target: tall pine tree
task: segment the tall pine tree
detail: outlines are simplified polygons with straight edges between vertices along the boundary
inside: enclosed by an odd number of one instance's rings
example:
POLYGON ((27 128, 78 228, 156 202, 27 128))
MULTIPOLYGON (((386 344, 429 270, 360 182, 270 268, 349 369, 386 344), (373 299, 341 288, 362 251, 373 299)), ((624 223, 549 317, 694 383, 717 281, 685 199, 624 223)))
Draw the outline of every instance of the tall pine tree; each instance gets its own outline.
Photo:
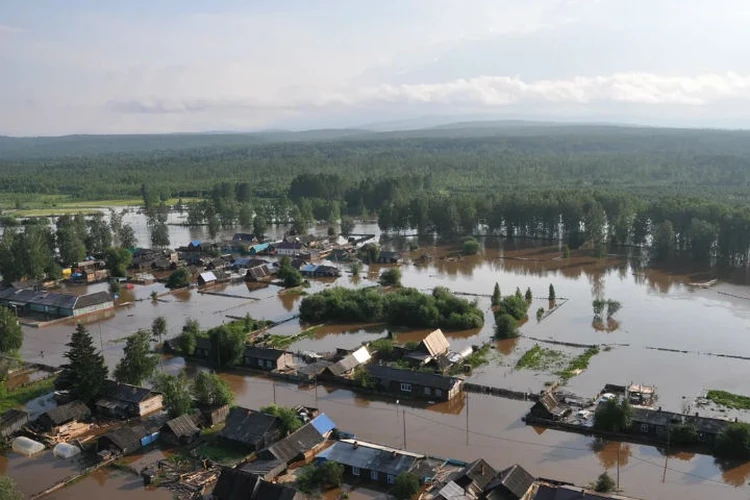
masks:
POLYGON ((120 382, 135 385, 139 385, 144 381, 150 379, 154 373, 159 361, 159 356, 150 353, 150 332, 147 330, 139 330, 138 332, 128 337, 124 349, 124 356, 117 365, 114 372, 115 379, 120 382))
POLYGON ((61 389, 69 390, 72 396, 88 404, 94 403, 101 392, 108 373, 102 354, 96 352, 91 335, 83 325, 79 323, 68 344, 69 349, 63 356, 70 361, 62 367, 64 371, 58 384, 61 389))

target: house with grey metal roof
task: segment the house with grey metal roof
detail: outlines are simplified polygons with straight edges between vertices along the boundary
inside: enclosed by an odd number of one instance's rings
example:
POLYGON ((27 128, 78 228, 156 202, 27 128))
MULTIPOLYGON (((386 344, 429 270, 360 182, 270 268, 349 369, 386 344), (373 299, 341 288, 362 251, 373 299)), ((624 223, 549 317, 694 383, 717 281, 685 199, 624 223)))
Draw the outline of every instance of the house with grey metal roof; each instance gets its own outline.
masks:
POLYGON ((278 417, 240 407, 235 407, 230 410, 224 427, 219 435, 225 441, 246 446, 252 451, 258 451, 279 440, 281 435, 278 417))
POLYGON ((369 377, 376 382, 380 390, 396 395, 438 401, 447 401, 457 396, 461 392, 462 380, 458 378, 425 372, 393 368, 389 366, 369 364, 366 369, 369 377))
POLYGON ((50 318, 65 317, 77 317, 96 312, 113 309, 115 304, 109 293, 104 291, 91 294, 77 296, 77 295, 29 289, 22 289, 10 287, 0 291, 0 304, 15 310, 19 316, 31 314, 43 315, 50 318))
POLYGON ((328 461, 336 462, 344 466, 346 474, 355 478, 387 485, 392 485, 399 474, 412 471, 420 461, 425 459, 424 455, 379 445, 347 439, 338 441, 318 454, 315 459, 318 464, 328 461))

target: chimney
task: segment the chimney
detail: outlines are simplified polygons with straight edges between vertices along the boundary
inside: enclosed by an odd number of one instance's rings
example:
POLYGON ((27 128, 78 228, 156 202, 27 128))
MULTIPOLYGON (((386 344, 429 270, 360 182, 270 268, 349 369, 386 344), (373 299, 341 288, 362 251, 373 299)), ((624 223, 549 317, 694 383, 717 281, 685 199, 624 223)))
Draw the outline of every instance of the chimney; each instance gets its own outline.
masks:
POLYGON ((396 459, 397 453, 394 449, 391 453, 391 457, 396 459))
POLYGON ((661 412, 662 411, 662 407, 660 405, 658 408, 658 412, 661 412))
POLYGON ((695 415, 695 417, 698 417, 699 416, 699 412, 696 412, 695 415))

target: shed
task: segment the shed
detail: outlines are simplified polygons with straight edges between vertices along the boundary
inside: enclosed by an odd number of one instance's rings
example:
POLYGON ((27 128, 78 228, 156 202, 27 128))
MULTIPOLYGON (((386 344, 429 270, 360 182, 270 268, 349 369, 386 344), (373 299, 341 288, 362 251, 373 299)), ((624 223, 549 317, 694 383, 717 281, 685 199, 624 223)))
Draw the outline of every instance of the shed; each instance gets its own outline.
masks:
POLYGON ((176 445, 184 445, 192 443, 200 437, 200 430, 195 424, 189 415, 181 415, 165 423, 161 430, 161 437, 167 442, 176 445))
POLYGON ((230 409, 225 426, 220 433, 220 437, 226 441, 246 446, 253 451, 257 451, 264 448, 277 441, 281 436, 280 428, 278 419, 274 416, 240 407, 230 409))
POLYGON ((217 283, 217 277, 213 271, 205 271, 207 272, 200 273, 197 279, 199 286, 208 286, 217 283))
POLYGON ((132 427, 123 427, 109 432, 98 438, 97 445, 97 451, 100 452, 107 450, 118 454, 127 455, 139 450, 143 446, 142 439, 150 435, 143 426, 134 426, 132 427))
POLYGON ((303 500, 309 497, 288 486, 267 482, 257 475, 238 468, 223 468, 212 494, 213 500, 303 500))
POLYGON ((309 381, 313 381, 324 372, 327 368, 333 364, 333 363, 327 360, 321 359, 315 361, 312 363, 303 366, 297 369, 297 375, 303 380, 309 381))
POLYGON ((284 472, 287 467, 287 463, 283 461, 276 459, 267 460, 259 459, 244 464, 238 468, 241 470, 257 476, 267 481, 273 480, 284 472))
POLYGON ((201 407, 200 410, 203 421, 205 426, 210 427, 226 421, 229 410, 229 405, 206 407, 201 407))
POLYGON ((433 357, 438 357, 448 353, 450 346, 441 329, 436 329, 425 337, 420 343, 418 349, 428 354, 433 357))
POLYGON ((0 416, 0 439, 6 440, 13 436, 22 430, 25 425, 29 422, 29 414, 24 411, 16 409, 9 409, 0 416))
POLYGON ((200 251, 201 249, 202 242, 199 240, 192 240, 188 245, 188 250, 193 251, 200 251))
POLYGON ((352 372, 357 367, 368 362, 372 358, 366 346, 361 346, 337 362, 327 367, 328 372, 335 377, 342 377, 352 372))
POLYGON ((36 419, 35 423, 46 432, 51 432, 55 433, 59 431, 61 427, 67 424, 88 419, 91 415, 91 412, 87 406, 80 401, 74 401, 51 409, 41 415, 36 419))

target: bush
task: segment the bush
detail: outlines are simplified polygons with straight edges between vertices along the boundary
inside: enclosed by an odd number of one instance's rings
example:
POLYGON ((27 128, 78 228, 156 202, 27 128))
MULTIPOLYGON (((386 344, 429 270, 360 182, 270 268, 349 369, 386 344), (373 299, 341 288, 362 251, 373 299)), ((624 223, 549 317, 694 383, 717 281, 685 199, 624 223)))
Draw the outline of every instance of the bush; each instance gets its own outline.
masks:
POLYGON ((498 313, 503 314, 507 314, 511 316, 516 320, 519 321, 527 318, 527 313, 529 305, 523 297, 520 294, 509 296, 502 298, 498 306, 498 313))
POLYGON ((294 409, 274 404, 267 406, 260 409, 261 412, 277 417, 280 421, 280 428, 283 437, 297 430, 302 426, 302 422, 298 414, 294 409))
POLYGON ((633 409, 628 401, 624 400, 620 403, 613 399, 600 404, 595 413, 594 418, 594 427, 599 430, 614 432, 623 432, 628 430, 632 426, 633 409))
POLYGON ((386 270, 382 272, 379 278, 379 282, 381 286, 388 287, 386 286, 400 287, 402 274, 400 268, 392 268, 386 270))
POLYGON ((542 317, 543 318, 545 311, 546 310, 542 307, 541 307, 537 310, 536 315, 537 321, 541 321, 542 317))
POLYGON ((421 328, 469 329, 481 327, 484 322, 484 315, 475 302, 471 302, 454 296, 447 288, 436 287, 431 295, 424 294, 413 288, 400 289, 385 295, 376 289, 370 288, 352 290, 339 287, 334 287, 304 298, 300 305, 300 319, 305 322, 316 323, 327 321, 356 322, 385 322, 392 325, 421 328))
POLYGON ((678 424, 671 427, 670 431, 670 438, 673 443, 680 445, 688 445, 698 443, 698 435, 696 426, 691 423, 686 423, 684 424, 678 424))
POLYGON ((174 271, 169 277, 166 284, 166 287, 172 289, 184 287, 189 285, 192 277, 189 271, 185 268, 181 268, 174 271))
POLYGON ((362 246, 357 252, 358 258, 364 262, 369 264, 376 263, 380 260, 380 256, 381 252, 380 248, 377 244, 373 243, 369 243, 362 246))
POLYGON ((419 479, 416 475, 406 472, 402 472, 396 477, 392 493, 396 498, 398 500, 409 500, 419 491, 420 485, 419 479))
POLYGON ((477 254, 480 250, 481 246, 479 242, 473 238, 469 238, 463 241, 461 250, 462 254, 467 255, 473 255, 477 254))
POLYGON ((517 322, 511 315, 502 313, 496 316, 496 338, 504 339, 507 338, 513 338, 518 336, 517 322))
POLYGON ((322 464, 317 466, 313 465, 304 468, 298 476, 297 483, 299 490, 310 495, 314 489, 319 486, 327 486, 337 488, 341 486, 344 472, 344 466, 336 462, 331 461, 327 461, 322 464))
POLYGON ((596 482, 594 486, 594 490, 598 492, 606 493, 613 492, 616 487, 614 480, 605 472, 598 477, 596 482))
POLYGON ((716 440, 715 451, 716 455, 721 458, 740 460, 746 460, 750 458, 750 424, 742 422, 733 422, 726 427, 719 435, 716 440))

